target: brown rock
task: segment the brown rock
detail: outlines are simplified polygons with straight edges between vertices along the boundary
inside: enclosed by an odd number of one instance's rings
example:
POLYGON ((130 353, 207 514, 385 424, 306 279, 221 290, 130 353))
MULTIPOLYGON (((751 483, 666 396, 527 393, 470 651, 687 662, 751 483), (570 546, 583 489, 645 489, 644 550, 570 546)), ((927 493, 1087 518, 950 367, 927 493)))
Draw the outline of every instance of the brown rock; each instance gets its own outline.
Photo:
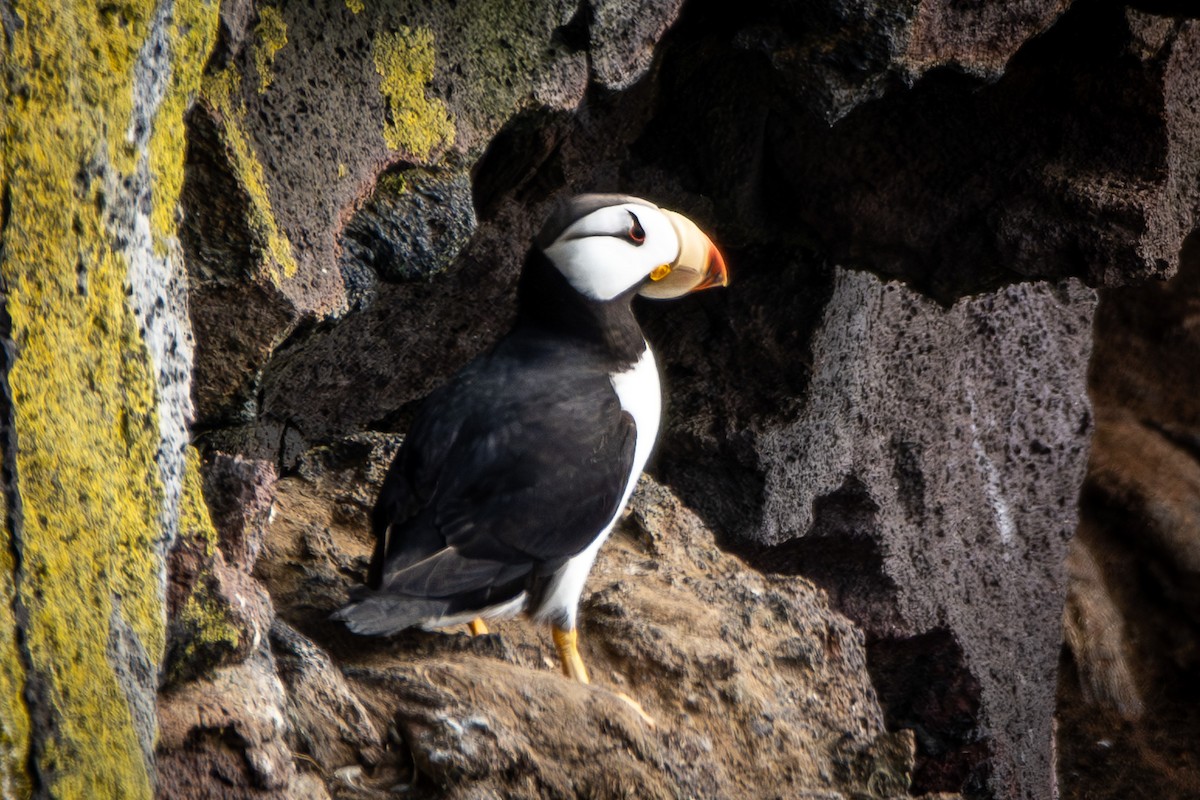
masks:
POLYGON ((1193 234, 1181 254, 1178 274, 1165 284, 1105 292, 1098 310, 1090 386, 1096 409, 1096 432, 1081 501, 1081 520, 1068 562, 1071 582, 1064 622, 1068 654, 1063 658, 1059 684, 1060 772, 1073 797, 1190 796, 1200 790, 1200 761, 1187 743, 1200 734, 1200 717, 1194 697, 1196 671, 1200 668, 1200 423, 1200 385, 1194 368, 1200 289, 1200 248, 1193 234))
POLYGON ((217 452, 209 458, 204 469, 204 494, 225 560, 232 567, 246 573, 251 572, 260 551, 274 500, 276 476, 274 466, 270 462, 250 460, 217 452))
POLYGON ((262 543, 274 498, 274 469, 268 464, 217 453, 203 468, 205 494, 214 528, 187 532, 176 541, 170 554, 167 591, 168 637, 163 680, 172 685, 206 675, 213 667, 241 662, 264 644, 274 616, 270 596, 249 574, 262 543))
POLYGON ((208 558, 197 561, 189 549, 177 549, 171 558, 175 569, 169 600, 168 645, 164 672, 167 683, 175 684, 206 675, 214 667, 239 663, 261 647, 266 638, 274 614, 270 597, 260 584, 244 572, 227 565, 220 550, 208 558), (179 570, 184 562, 197 570, 190 578, 184 578, 179 570))
POLYGON ((951 65, 971 73, 993 78, 999 78, 1010 59, 1031 39, 1048 29, 1070 5, 1070 0, 1019 0, 997 4, 964 4, 946 0, 924 0, 918 6, 912 21, 911 33, 903 58, 904 65, 918 75, 936 67, 951 65))
MULTIPOLYGON (((258 570, 285 618, 333 656, 380 730, 394 725, 404 746, 381 757, 370 742, 359 755, 372 768, 363 783, 374 792, 398 780, 434 783, 439 797, 610 797, 739 796, 796 795, 807 790, 903 794, 912 774, 912 739, 888 735, 867 678, 862 636, 846 620, 829 611, 821 594, 802 581, 765 579, 716 547, 710 532, 665 489, 647 481, 636 498, 631 520, 603 551, 581 609, 582 650, 595 684, 583 687, 561 677, 546 632, 519 620, 497 624, 489 636, 413 632, 383 640, 354 637, 325 619, 343 601, 352 573, 361 574, 370 545, 360 518, 335 511, 345 497, 347 465, 362 462, 332 458, 335 448, 305 460, 304 476, 281 480, 278 508, 258 570), (651 729, 616 691, 630 694, 658 723, 651 729)), ((348 743, 341 711, 307 718, 306 734, 342 748, 348 743)), ((306 644, 304 657, 291 659, 289 687, 301 682, 326 685, 324 658, 306 644)), ((380 470, 359 472, 380 479, 380 470)), ((354 707, 339 699, 333 708, 354 707)))
POLYGON ((285 696, 269 653, 263 648, 243 663, 215 670, 210 677, 178 687, 159 696, 159 740, 156 753, 159 778, 156 796, 166 800, 233 799, 319 800, 329 796, 322 785, 299 778, 286 738, 285 696))
POLYGON ((369 766, 377 765, 382 755, 383 740, 372 719, 327 653, 282 621, 276 620, 271 629, 271 646, 278 673, 287 691, 288 735, 294 751, 311 757, 326 775, 333 775, 340 769, 357 764, 361 760, 369 766))
POLYGON ((188 142, 182 198, 183 217, 179 236, 188 262, 189 312, 196 339, 193 391, 198 417, 207 424, 247 421, 255 416, 258 374, 273 349, 287 336, 295 322, 297 308, 268 276, 271 262, 260 233, 252 232, 249 222, 251 200, 239 182, 218 125, 211 114, 199 107, 188 114, 188 142))

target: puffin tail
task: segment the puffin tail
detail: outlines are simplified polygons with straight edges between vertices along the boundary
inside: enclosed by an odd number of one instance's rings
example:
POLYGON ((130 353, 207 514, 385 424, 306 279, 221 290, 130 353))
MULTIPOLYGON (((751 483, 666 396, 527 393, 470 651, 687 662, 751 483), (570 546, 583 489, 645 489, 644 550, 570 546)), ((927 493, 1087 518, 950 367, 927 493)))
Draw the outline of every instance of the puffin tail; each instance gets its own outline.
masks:
POLYGON ((373 593, 368 590, 353 598, 351 602, 331 615, 331 619, 343 622, 355 634, 378 636, 393 634, 408 628, 424 625, 443 616, 448 611, 449 603, 444 599, 411 597, 393 594, 373 593))

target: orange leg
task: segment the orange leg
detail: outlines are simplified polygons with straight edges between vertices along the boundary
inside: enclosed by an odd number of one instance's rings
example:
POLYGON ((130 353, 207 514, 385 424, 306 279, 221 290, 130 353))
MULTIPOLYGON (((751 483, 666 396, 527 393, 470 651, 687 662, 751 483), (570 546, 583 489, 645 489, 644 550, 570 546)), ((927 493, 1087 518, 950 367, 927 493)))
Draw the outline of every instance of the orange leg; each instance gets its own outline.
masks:
POLYGON ((564 675, 576 681, 586 684, 590 683, 587 670, 580 656, 577 648, 578 634, 575 628, 568 630, 553 626, 552 631, 553 639, 559 655, 564 675))
POLYGON ((486 624, 482 618, 477 618, 467 624, 472 635, 476 636, 489 634, 489 630, 486 624))
MULTIPOLYGON (((552 631, 553 639, 562 664, 563 673, 569 678, 583 684, 590 684, 589 676, 578 650, 578 631, 574 628, 568 630, 553 626, 552 631)), ((623 692, 615 692, 616 696, 631 706, 640 717, 644 723, 651 727, 655 727, 655 721, 642 707, 638 702, 623 692)))

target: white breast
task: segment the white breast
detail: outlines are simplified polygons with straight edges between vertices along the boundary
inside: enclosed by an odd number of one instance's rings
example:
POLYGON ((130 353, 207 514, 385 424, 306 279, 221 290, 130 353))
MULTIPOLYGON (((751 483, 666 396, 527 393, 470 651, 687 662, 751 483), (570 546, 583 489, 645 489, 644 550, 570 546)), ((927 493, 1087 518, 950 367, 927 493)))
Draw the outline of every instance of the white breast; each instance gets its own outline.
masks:
POLYGON ((635 444, 633 462, 618 508, 594 542, 585 550, 568 561, 555 577, 540 606, 533 614, 540 621, 549 621, 568 629, 574 628, 579 597, 599 549, 608 536, 624 508, 641 474, 655 442, 661 419, 662 403, 660 380, 655 359, 648 345, 639 360, 629 370, 611 375, 610 379, 622 408, 632 416, 635 424, 635 444))
POLYGON ((659 374, 654 356, 648 346, 636 364, 627 371, 611 375, 610 379, 623 409, 633 417, 636 428, 635 448, 632 474, 626 487, 621 504, 622 508, 630 495, 645 465, 657 436, 661 418, 662 402, 659 374))

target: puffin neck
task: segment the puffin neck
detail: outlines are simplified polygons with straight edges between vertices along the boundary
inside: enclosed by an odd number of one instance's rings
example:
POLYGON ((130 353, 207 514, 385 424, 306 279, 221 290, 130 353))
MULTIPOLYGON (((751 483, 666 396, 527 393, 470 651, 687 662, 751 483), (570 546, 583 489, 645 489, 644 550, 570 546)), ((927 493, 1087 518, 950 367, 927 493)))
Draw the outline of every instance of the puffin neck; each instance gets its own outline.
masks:
POLYGON ((636 363, 646 348, 645 340, 631 308, 631 302, 636 290, 635 286, 610 301, 595 301, 578 293, 541 251, 533 247, 527 256, 518 285, 518 305, 517 328, 527 326, 598 349, 621 366, 636 363))

